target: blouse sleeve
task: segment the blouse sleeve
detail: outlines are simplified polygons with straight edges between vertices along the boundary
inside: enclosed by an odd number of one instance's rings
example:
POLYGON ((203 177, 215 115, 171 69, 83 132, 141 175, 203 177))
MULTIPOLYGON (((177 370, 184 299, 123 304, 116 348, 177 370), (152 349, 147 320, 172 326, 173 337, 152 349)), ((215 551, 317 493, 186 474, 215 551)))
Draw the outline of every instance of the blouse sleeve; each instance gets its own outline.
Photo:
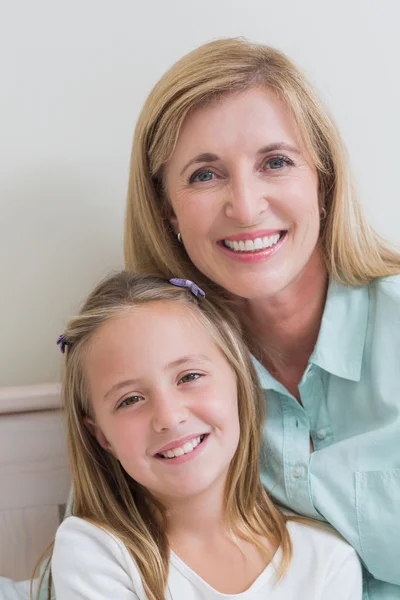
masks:
POLYGON ((74 517, 68 517, 60 526, 57 532, 52 559, 52 576, 57 600, 108 600, 113 597, 122 600, 142 600, 140 576, 136 566, 122 543, 109 533, 82 519, 74 517))

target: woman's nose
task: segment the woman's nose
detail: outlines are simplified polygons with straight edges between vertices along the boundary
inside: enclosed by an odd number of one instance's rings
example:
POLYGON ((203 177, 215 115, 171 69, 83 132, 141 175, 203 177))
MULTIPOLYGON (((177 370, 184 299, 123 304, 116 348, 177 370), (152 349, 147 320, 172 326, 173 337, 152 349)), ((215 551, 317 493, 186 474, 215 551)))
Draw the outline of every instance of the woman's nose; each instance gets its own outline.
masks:
POLYGON ((225 202, 225 213, 228 218, 236 221, 239 225, 246 226, 250 226, 258 223, 260 219, 260 215, 268 209, 268 202, 266 198, 265 190, 261 189, 260 182, 253 182, 243 179, 233 182, 228 191, 225 202))
POLYGON ((155 400, 153 407, 152 424, 155 431, 160 432, 174 429, 180 424, 185 422, 188 417, 188 410, 185 403, 182 398, 177 397, 172 394, 168 394, 164 393, 155 400))

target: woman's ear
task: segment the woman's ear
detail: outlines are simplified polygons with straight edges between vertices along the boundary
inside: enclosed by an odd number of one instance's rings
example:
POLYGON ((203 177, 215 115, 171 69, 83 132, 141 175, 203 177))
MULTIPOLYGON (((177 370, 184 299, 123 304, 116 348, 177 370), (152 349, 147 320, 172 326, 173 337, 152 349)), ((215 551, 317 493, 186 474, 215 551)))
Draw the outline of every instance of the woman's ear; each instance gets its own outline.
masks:
POLYGON ((102 448, 107 451, 112 453, 113 452, 111 444, 110 444, 102 431, 99 426, 94 420, 89 417, 84 417, 84 422, 85 426, 93 437, 94 437, 102 448))
POLYGON ((179 232, 179 226, 178 221, 176 217, 173 212, 173 215, 168 219, 175 234, 177 235, 179 232))
POLYGON ((162 214, 163 218, 167 220, 170 224, 176 236, 179 232, 179 226, 177 218, 172 207, 171 203, 169 199, 165 198, 162 205, 162 214))

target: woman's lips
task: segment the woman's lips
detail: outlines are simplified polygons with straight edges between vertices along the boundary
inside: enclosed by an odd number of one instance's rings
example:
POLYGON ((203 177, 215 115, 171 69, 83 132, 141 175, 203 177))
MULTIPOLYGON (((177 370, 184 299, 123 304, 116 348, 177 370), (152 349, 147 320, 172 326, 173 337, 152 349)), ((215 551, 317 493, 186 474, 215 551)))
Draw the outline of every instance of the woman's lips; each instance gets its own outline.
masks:
MULTIPOLYGON (((235 250, 226 246, 223 240, 222 240, 217 243, 219 248, 231 258, 237 261, 246 263, 261 262, 267 259, 274 254, 281 248, 287 237, 287 231, 279 231, 280 236, 276 243, 268 247, 264 248, 248 250, 244 249, 240 250, 235 250)), ((241 237, 237 240, 232 240, 232 238, 226 238, 227 240, 238 243, 241 241, 245 244, 246 238, 241 237)), ((247 238, 247 240, 252 240, 261 239, 258 237, 247 238)))

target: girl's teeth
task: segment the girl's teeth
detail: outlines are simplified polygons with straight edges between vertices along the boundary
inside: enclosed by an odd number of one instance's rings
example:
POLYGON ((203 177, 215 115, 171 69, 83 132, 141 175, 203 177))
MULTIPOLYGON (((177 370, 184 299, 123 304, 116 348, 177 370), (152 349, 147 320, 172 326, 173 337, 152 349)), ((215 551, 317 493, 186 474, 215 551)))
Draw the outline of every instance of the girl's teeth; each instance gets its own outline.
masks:
POLYGON ((182 447, 178 447, 161 454, 164 458, 171 458, 178 457, 193 451, 199 444, 201 440, 201 436, 193 439, 185 443, 182 447))
POLYGON ((245 240, 235 241, 225 240, 224 243, 227 247, 236 252, 252 252, 263 249, 268 248, 274 245, 278 242, 280 238, 280 234, 278 233, 272 236, 266 236, 262 238, 256 238, 253 240, 245 240))

